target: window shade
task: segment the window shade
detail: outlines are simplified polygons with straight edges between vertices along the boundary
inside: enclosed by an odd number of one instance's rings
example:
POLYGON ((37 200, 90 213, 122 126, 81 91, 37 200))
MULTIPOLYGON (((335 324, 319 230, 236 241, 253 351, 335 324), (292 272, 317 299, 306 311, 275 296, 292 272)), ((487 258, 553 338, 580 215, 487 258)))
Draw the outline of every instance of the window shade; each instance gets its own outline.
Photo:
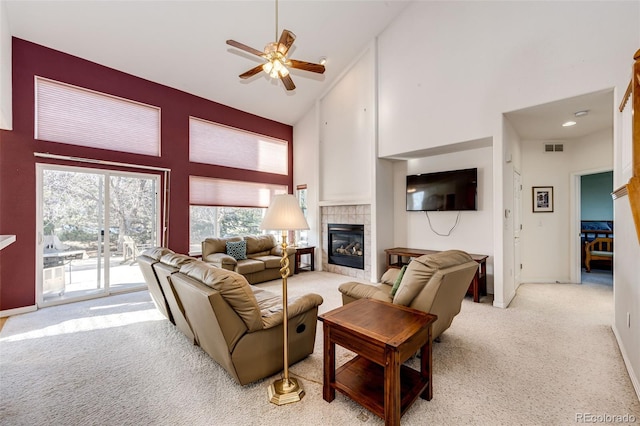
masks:
POLYGON ((190 141, 189 155, 190 161, 277 174, 288 175, 288 142, 281 140, 221 125, 192 117, 190 117, 189 123, 190 141))
POLYGON ((160 109, 155 107, 97 92, 37 77, 35 82, 36 86, 36 118, 35 139, 146 155, 160 156, 160 109))
POLYGON ((287 193, 287 187, 283 185, 275 185, 211 178, 204 177, 190 176, 190 205, 211 206, 248 207, 268 207, 274 195, 283 194, 287 193))

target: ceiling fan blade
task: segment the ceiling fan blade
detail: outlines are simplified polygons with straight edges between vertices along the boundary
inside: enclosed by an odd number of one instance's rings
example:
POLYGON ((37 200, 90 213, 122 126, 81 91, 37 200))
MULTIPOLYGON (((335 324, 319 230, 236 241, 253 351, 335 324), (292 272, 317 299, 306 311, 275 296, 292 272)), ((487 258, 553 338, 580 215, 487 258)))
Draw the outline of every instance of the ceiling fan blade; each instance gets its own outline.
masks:
POLYGON ((296 38, 295 34, 290 31, 285 29, 282 33, 280 38, 278 42, 278 51, 284 55, 285 55, 293 44, 296 38))
POLYGON ((226 43, 227 44, 257 56, 264 57, 264 52, 258 50, 241 43, 234 40, 227 40, 226 43))
POLYGON ((288 91, 293 90, 297 87, 295 85, 289 74, 285 76, 281 76, 281 79, 285 87, 288 91))
POLYGON ((326 71, 324 65, 313 63, 291 59, 287 61, 287 65, 293 68, 299 69, 303 70, 317 73, 322 74, 326 71))
POLYGON ((242 79, 247 79, 257 74, 263 70, 263 65, 259 65, 251 69, 240 75, 238 76, 242 79))

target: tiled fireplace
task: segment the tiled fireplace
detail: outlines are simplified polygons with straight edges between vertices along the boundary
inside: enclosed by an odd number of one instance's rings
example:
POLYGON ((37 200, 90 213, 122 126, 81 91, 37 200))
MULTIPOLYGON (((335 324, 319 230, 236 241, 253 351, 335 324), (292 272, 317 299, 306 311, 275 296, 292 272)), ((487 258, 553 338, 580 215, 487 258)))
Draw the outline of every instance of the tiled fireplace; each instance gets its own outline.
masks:
POLYGON ((370 205, 342 205, 338 206, 321 206, 322 234, 322 260, 323 270, 341 274, 364 280, 369 279, 371 268, 371 222, 370 205), (330 224, 337 232, 332 232, 332 248, 330 246, 329 228, 330 224))
POLYGON ((345 266, 358 269, 364 269, 364 259, 366 255, 364 248, 365 241, 364 236, 364 224, 341 224, 329 223, 327 227, 328 237, 328 264, 345 266))

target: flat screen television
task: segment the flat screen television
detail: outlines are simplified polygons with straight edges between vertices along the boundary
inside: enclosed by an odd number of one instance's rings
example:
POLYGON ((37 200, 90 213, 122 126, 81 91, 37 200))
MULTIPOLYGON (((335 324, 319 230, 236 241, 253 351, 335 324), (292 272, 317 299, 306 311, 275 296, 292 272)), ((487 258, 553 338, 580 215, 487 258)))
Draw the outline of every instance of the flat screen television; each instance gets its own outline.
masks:
POLYGON ((456 170, 422 174, 406 176, 406 211, 454 211, 477 210, 477 168, 469 168, 471 169, 456 170))

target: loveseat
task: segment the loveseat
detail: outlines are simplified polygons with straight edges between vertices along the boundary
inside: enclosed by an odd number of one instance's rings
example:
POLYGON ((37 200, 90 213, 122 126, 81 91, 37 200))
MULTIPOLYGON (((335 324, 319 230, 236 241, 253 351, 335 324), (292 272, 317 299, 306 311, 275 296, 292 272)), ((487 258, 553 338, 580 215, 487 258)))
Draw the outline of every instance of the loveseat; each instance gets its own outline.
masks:
MULTIPOLYGON (((242 275, 172 251, 164 247, 145 250, 138 259, 156 306, 194 343, 199 346, 231 375, 241 386, 272 375, 283 369, 283 308, 281 295, 250 285, 242 275)), ((315 342, 318 306, 323 302, 322 297, 316 294, 307 294, 297 298, 289 297, 288 306, 288 317, 289 359, 290 365, 301 360, 313 352, 315 342)))
MULTIPOLYGON (((250 284, 254 284, 270 280, 281 278, 280 270, 281 266, 282 248, 277 242, 274 236, 270 234, 265 235, 247 236, 243 237, 237 236, 225 238, 207 238, 202 243, 202 260, 217 267, 236 272, 244 276, 250 284)), ((295 248, 288 247, 287 252, 291 266, 289 270, 293 271, 295 248)))
POLYGON ((451 324, 454 318, 460 311, 462 302, 473 278, 478 270, 478 264, 465 252, 458 250, 450 250, 414 258, 405 269, 391 268, 384 273, 379 284, 375 285, 353 282, 342 283, 338 289, 342 293, 343 305, 362 298, 372 298, 413 308, 437 315, 437 319, 432 326, 432 334, 434 339, 438 338, 451 324))

